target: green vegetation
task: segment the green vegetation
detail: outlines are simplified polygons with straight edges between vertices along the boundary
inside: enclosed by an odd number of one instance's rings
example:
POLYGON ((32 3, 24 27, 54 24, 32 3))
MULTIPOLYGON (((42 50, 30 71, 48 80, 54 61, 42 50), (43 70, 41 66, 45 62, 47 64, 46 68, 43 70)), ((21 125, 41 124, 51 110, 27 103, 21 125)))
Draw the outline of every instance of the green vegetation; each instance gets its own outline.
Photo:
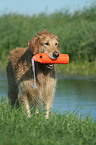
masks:
POLYGON ((31 118, 27 118, 27 116, 22 106, 19 108, 18 109, 14 108, 12 109, 9 104, 7 100, 5 101, 3 97, 0 102, 0 145, 36 145, 34 144, 39 145, 96 145, 96 122, 94 121, 92 121, 92 116, 91 118, 88 114, 85 119, 82 120, 82 116, 78 118, 78 113, 74 111, 72 112, 74 113, 65 112, 64 114, 60 114, 53 112, 50 118, 51 119, 46 120, 44 116, 44 112, 40 112, 39 114, 35 115, 34 114, 34 110, 32 110, 32 114, 31 118))
MULTIPOLYGON (((27 44, 32 37, 37 34, 38 31, 43 31, 41 30, 46 29, 59 37, 59 39, 62 54, 63 53, 68 53, 70 56, 70 67, 72 63, 72 68, 70 68, 72 72, 76 72, 75 67, 75 62, 80 62, 80 66, 81 64, 84 66, 85 70, 84 69, 84 75, 90 75, 90 68, 91 64, 95 65, 92 69, 91 74, 95 74, 93 73, 96 72, 96 6, 92 6, 91 8, 85 9, 81 12, 77 11, 73 15, 68 13, 68 11, 64 12, 58 12, 50 15, 44 14, 30 16, 26 16, 14 14, 11 14, 0 16, 0 64, 1 68, 5 68, 8 57, 9 52, 16 47, 23 47, 27 46, 27 44), (87 71, 86 68, 87 68, 89 69, 87 71), (73 66, 74 68, 73 70, 72 70, 73 66), (85 72, 86 70, 87 72, 86 74, 85 72)), ((59 71, 63 71, 63 67, 59 67, 59 65, 58 64, 57 70, 59 71), (62 70, 59 69, 62 68, 62 70)), ((66 72, 68 69, 64 71, 66 72)), ((67 73, 71 73, 70 71, 67 73)), ((82 75, 83 71, 81 71, 82 75)))

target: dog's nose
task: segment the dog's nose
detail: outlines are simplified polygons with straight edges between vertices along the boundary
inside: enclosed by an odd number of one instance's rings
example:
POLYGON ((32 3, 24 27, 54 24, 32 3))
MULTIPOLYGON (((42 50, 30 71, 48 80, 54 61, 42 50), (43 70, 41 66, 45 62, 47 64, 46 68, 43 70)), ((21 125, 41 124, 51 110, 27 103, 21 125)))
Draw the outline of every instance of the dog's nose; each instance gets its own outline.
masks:
POLYGON ((55 51, 54 53, 53 51, 53 56, 54 58, 58 58, 59 56, 59 52, 55 51))

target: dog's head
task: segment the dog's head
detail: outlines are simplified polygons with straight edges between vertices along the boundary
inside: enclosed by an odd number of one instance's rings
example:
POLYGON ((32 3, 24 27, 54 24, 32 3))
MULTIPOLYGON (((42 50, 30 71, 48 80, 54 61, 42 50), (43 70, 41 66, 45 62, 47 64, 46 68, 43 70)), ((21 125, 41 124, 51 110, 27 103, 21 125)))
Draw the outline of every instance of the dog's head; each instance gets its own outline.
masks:
MULTIPOLYGON (((55 59, 59 57, 60 53, 59 51, 60 47, 59 46, 58 37, 55 35, 53 35, 49 32, 45 30, 46 31, 43 31, 37 34, 28 44, 34 55, 40 53, 47 53, 47 54, 51 59, 55 59)), ((46 64, 47 67, 52 68, 53 65, 48 64, 47 66, 46 64)))

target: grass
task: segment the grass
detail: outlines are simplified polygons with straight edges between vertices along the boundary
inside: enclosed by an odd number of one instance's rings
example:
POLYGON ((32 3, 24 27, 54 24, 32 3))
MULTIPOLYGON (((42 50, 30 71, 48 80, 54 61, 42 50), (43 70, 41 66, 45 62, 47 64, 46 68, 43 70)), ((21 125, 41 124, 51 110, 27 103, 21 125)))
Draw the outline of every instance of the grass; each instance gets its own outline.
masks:
POLYGON ((81 115, 78 119, 78 116, 76 112, 70 113, 69 112, 62 114, 62 115, 55 112, 53 112, 50 118, 51 119, 46 120, 44 116, 44 112, 42 112, 38 113, 40 114, 34 115, 34 110, 32 110, 32 114, 31 118, 27 118, 23 108, 22 106, 19 108, 18 109, 14 108, 12 109, 9 104, 8 101, 3 98, 2 98, 0 102, 0 145, 22 145, 20 144, 27 145, 96 145, 96 122, 94 121, 92 121, 92 117, 90 116, 91 117, 85 116, 87 117, 83 119, 83 121, 81 115))

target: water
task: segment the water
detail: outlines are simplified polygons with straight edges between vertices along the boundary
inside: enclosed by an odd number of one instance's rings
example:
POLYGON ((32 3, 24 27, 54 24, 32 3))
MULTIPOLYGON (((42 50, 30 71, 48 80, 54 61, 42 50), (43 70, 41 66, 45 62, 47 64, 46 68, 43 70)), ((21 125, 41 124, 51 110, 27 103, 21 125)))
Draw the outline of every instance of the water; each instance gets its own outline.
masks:
POLYGON ((0 97, 3 97, 1 96, 6 97, 7 95, 7 80, 6 73, 4 72, 0 72, 0 97))
MULTIPOLYGON (((68 111, 72 112, 73 110, 78 111, 79 114, 82 114, 83 117, 86 116, 86 115, 89 111, 93 119, 96 119, 96 80, 93 79, 93 80, 78 78, 69 77, 67 78, 63 76, 62 77, 58 77, 57 85, 54 99, 53 104, 53 109, 56 111, 60 111, 60 113, 63 113, 64 111, 68 111), (79 108, 76 110, 77 106, 79 108), (82 108, 84 109, 81 109, 82 108)), ((2 96, 6 97, 7 95, 7 82, 6 73, 4 72, 0 72, 0 97, 2 96)))
POLYGON ((96 83, 95 81, 87 80, 58 80, 57 87, 55 95, 55 100, 54 98, 53 106, 55 110, 58 110, 63 113, 64 111, 68 111, 72 112, 73 110, 77 111, 79 111, 80 115, 81 113, 84 118, 89 111, 90 113, 92 117, 92 118, 96 119, 96 83), (76 110, 77 106, 79 108, 76 110))

